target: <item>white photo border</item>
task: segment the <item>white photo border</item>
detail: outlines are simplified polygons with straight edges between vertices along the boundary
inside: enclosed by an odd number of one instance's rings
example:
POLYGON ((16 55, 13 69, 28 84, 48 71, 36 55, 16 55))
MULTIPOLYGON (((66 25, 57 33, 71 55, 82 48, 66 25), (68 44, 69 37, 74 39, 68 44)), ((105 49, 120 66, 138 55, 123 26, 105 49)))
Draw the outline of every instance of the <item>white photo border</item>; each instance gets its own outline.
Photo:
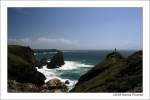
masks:
POLYGON ((94 99, 120 99, 137 99, 135 100, 149 99, 149 77, 150 79, 149 68, 149 43, 149 1, 1 1, 1 73, 0 71, 1 77, 1 85, 0 89, 1 89, 0 93, 1 95, 1 99, 20 99, 18 100, 25 99, 43 99, 41 100, 48 99, 94 99), (122 96, 113 96, 118 93, 8 93, 7 90, 7 8, 10 7, 142 7, 143 9, 143 93, 120 93, 123 94, 131 94, 131 96, 127 95, 127 96, 120 95, 122 96))

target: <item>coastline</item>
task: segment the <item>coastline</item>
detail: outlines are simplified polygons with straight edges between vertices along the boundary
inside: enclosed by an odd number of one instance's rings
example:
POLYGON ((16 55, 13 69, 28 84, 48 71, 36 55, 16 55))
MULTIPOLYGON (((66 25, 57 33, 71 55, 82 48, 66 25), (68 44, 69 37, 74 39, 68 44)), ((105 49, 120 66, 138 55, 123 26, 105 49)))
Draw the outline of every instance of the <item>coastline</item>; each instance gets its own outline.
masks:
MULTIPOLYGON (((47 58, 42 58, 39 62, 36 58, 35 52, 34 52, 29 48, 31 47, 13 46, 9 50, 9 57, 8 68, 11 68, 9 72, 10 74, 14 75, 18 73, 21 73, 17 75, 19 76, 14 76, 16 79, 9 77, 8 86, 8 92, 16 91, 21 92, 26 92, 24 91, 31 92, 59 92, 73 92, 71 91, 75 89, 78 84, 82 83, 82 77, 88 73, 99 64, 102 64, 101 67, 105 66, 105 62, 104 64, 102 63, 106 61, 106 65, 111 68, 112 65, 108 65, 119 59, 113 66, 118 66, 117 64, 123 62, 121 61, 129 58, 125 57, 122 57, 122 55, 116 52, 112 52, 110 53, 103 51, 104 52, 95 51, 97 52, 92 51, 73 52, 74 53, 69 52, 58 54, 60 51, 51 55, 51 61, 47 58), (109 58, 110 60, 107 61, 107 57, 114 53, 116 57, 117 58, 109 58), (70 61, 66 60, 67 54, 69 58, 77 57, 73 60, 75 61, 70 61), (94 59, 95 61, 97 58, 97 64, 96 64, 90 65, 92 64, 88 63, 94 59), (57 67, 48 68, 48 63, 49 65, 52 61, 55 63, 51 64, 57 67), (59 64, 59 61, 64 64, 60 66, 58 65, 55 64, 59 64), (17 60, 20 62, 12 61, 16 59, 23 59, 21 60, 17 60), (22 52, 22 53, 15 53, 14 55, 14 52, 19 52, 17 51, 22 52), (17 69, 21 67, 22 65, 23 69, 17 69), (14 70, 14 69, 16 65, 17 70, 14 70), (24 70, 29 70, 25 73, 24 70), (33 91, 29 89, 32 87, 33 91), (34 73, 38 73, 35 76, 34 73), (43 83, 37 83, 38 81, 43 83), (99 54, 104 54, 102 55, 97 55, 99 54), (36 76, 40 74, 40 78, 39 76, 36 76), (33 76, 35 77, 33 81, 33 76), (23 88, 25 88, 26 86, 27 90, 23 88), (27 66, 28 67, 23 67, 23 66, 27 66), (10 87, 11 88, 13 89, 11 91, 10 87), (22 74, 19 70, 21 70, 22 74), (25 76, 29 76, 28 78, 25 76), (24 52, 23 56, 22 55, 24 52), (102 57, 97 57, 100 56, 102 57), (15 59, 13 58, 16 57, 15 59), (11 72, 14 71, 13 73, 11 72), (23 90, 20 89, 22 88, 23 90)), ((40 55, 41 57, 45 57, 45 55, 49 55, 50 57, 49 53, 42 52, 40 51, 43 55, 44 56, 40 55)), ((94 72, 92 76, 96 74, 99 70, 97 69, 95 74, 94 72)), ((85 79, 90 78, 91 75, 85 77, 85 79)), ((137 57, 135 55, 135 59, 139 59, 137 57)), ((85 90, 83 90, 79 92, 83 92, 85 90)), ((123 64, 122 66, 127 66, 123 64)), ((128 53, 129 56, 131 54, 129 53, 128 53)), ((108 69, 106 68, 106 70, 110 70, 108 69)), ((126 53, 123 55, 128 54, 126 53)), ((121 72, 121 69, 117 69, 120 70, 121 72)), ((100 72, 102 73, 100 69, 100 72)), ((134 64, 134 59, 133 62, 134 64)))

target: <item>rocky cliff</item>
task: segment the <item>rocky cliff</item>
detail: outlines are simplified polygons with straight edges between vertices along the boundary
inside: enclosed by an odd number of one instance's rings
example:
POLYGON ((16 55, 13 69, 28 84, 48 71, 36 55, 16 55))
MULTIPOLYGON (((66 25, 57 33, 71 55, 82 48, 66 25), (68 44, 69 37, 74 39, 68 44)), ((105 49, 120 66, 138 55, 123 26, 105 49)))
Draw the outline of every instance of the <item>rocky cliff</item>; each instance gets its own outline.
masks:
MULTIPOLYGON (((8 85, 7 83, 8 88, 8 92, 53 92, 68 92, 68 89, 64 82, 62 82, 58 79, 52 79, 50 80, 46 83, 44 82, 46 78, 42 73, 38 72, 36 68, 34 67, 41 66, 48 64, 47 59, 48 58, 42 58, 40 62, 36 60, 35 55, 34 57, 34 52, 30 47, 26 47, 17 45, 8 45, 8 85)), ((54 65, 55 66, 61 66, 63 63, 64 65, 63 54, 60 52, 59 52, 55 54, 52 60, 52 65, 50 65, 52 69, 54 65)))
POLYGON ((34 56, 34 53, 31 48, 22 46, 14 45, 8 45, 8 79, 11 80, 16 80, 17 82, 26 83, 33 83, 37 85, 41 85, 44 84, 44 80, 46 79, 44 75, 36 70, 35 65, 36 67, 37 62, 34 56))
POLYGON ((71 91, 72 92, 142 92, 142 51, 138 51, 131 55, 127 58, 123 58, 119 53, 115 52, 108 54, 103 62, 99 63, 89 71, 85 74, 81 76, 78 82, 75 86, 71 91))

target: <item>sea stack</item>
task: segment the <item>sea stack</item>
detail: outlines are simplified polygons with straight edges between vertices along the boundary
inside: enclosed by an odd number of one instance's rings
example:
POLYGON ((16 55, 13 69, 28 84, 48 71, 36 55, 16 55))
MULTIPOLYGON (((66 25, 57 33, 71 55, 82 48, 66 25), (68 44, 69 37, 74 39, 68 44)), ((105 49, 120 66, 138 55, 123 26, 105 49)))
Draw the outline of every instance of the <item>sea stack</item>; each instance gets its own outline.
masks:
POLYGON ((47 68, 52 69, 52 68, 56 68, 60 67, 65 64, 64 61, 63 53, 64 52, 58 51, 57 52, 52 58, 50 62, 49 64, 48 62, 47 68))

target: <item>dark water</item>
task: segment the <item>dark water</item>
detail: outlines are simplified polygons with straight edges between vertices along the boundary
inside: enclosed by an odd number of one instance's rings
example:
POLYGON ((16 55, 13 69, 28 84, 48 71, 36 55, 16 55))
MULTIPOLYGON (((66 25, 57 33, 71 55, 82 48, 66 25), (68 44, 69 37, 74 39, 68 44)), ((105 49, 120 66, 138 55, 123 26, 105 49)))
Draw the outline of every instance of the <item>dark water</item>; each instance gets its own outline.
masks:
MULTIPOLYGON (((69 87, 70 85, 70 90, 73 87, 80 77, 80 76, 84 74, 98 63, 102 61, 106 56, 108 54, 114 51, 106 50, 63 50, 64 57, 65 63, 65 65, 59 68, 53 69, 47 69, 46 66, 42 69, 38 69, 38 71, 42 72, 47 78, 47 80, 54 78, 58 78, 62 80, 63 81, 69 80, 70 82, 69 87)), ((43 59, 41 58, 47 57, 49 61, 55 53, 53 52, 44 52, 40 53, 36 53, 36 56, 38 60, 43 59)), ((136 51, 132 50, 124 50, 120 51, 122 50, 116 52, 118 52, 125 58, 132 54, 132 53, 136 51)))
MULTIPOLYGON (((83 63, 90 64, 94 65, 98 63, 104 59, 106 55, 114 51, 108 50, 103 51, 105 50, 63 50, 64 58, 65 61, 75 61, 83 63)), ((39 60, 45 57, 49 59, 50 60, 55 53, 56 52, 44 52, 40 53, 37 53, 36 56, 38 60, 39 60)), ((119 51, 118 51, 122 56, 126 58, 127 57, 133 53, 134 52, 136 51, 132 50, 121 50, 119 51)))

